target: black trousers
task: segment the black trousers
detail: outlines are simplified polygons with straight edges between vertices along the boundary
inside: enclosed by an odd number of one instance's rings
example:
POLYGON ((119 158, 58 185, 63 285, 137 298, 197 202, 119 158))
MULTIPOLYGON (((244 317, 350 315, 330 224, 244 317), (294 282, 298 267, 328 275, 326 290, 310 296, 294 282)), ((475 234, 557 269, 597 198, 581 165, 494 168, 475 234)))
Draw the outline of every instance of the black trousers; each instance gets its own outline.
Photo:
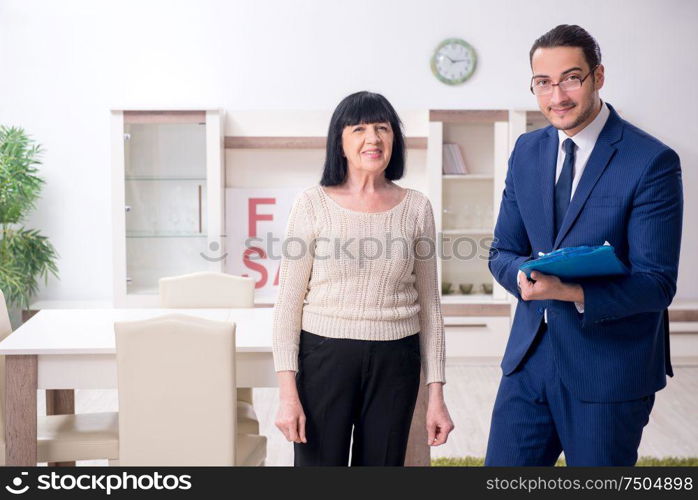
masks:
POLYGON ((351 448, 351 466, 404 466, 408 436, 420 382, 420 351, 418 334, 394 341, 371 341, 327 338, 301 330, 298 371, 296 378, 299 395, 306 417, 306 444, 294 444, 294 465, 299 466, 346 466, 349 461, 350 443, 353 430, 353 444, 351 448))

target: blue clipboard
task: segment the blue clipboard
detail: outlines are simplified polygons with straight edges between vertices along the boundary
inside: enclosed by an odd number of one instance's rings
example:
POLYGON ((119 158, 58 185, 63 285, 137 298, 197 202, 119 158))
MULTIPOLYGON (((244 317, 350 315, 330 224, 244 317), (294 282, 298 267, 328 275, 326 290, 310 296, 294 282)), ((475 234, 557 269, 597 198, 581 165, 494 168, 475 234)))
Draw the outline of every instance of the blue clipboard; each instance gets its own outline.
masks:
POLYGON ((613 246, 607 243, 601 246, 583 246, 563 248, 559 249, 535 259, 523 263, 519 268, 529 279, 532 271, 538 271, 542 273, 556 276, 562 279, 572 279, 577 278, 627 274, 628 270, 615 254, 613 246))

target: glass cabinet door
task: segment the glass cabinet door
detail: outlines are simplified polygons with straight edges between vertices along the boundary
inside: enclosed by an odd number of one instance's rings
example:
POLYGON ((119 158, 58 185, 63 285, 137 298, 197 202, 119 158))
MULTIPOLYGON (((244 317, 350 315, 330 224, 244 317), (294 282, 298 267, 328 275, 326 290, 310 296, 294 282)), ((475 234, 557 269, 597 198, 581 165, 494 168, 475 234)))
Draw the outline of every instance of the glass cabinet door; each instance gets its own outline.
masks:
POLYGON ((124 178, 126 246, 126 278, 128 294, 155 294, 158 290, 158 280, 163 277, 205 270, 206 262, 200 255, 206 250, 207 236, 206 199, 207 195, 206 130, 205 122, 177 123, 131 123, 124 121, 124 178))

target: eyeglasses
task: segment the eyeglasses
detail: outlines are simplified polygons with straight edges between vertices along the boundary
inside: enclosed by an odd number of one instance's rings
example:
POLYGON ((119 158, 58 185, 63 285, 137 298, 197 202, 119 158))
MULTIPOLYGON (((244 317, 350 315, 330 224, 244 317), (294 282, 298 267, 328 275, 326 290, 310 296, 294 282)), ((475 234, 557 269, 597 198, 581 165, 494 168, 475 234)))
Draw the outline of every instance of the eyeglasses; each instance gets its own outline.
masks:
POLYGON ((564 92, 577 90, 582 87, 584 82, 594 71, 598 66, 598 65, 593 68, 585 76, 581 78, 577 75, 570 75, 566 77, 558 83, 552 83, 550 79, 546 78, 531 79, 530 91, 537 96, 549 94, 553 92, 553 86, 559 86, 564 92))

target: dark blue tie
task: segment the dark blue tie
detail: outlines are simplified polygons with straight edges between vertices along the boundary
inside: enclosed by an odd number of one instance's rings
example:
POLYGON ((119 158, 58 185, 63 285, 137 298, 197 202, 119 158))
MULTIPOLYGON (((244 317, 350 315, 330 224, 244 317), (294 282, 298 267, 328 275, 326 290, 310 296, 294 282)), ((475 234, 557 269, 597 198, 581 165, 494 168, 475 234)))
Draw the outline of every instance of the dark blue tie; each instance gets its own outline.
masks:
POLYGON ((561 226, 570 203, 572 186, 574 175, 575 143, 569 138, 564 141, 562 145, 565 152, 565 156, 561 173, 555 186, 555 235, 559 232, 561 226))

